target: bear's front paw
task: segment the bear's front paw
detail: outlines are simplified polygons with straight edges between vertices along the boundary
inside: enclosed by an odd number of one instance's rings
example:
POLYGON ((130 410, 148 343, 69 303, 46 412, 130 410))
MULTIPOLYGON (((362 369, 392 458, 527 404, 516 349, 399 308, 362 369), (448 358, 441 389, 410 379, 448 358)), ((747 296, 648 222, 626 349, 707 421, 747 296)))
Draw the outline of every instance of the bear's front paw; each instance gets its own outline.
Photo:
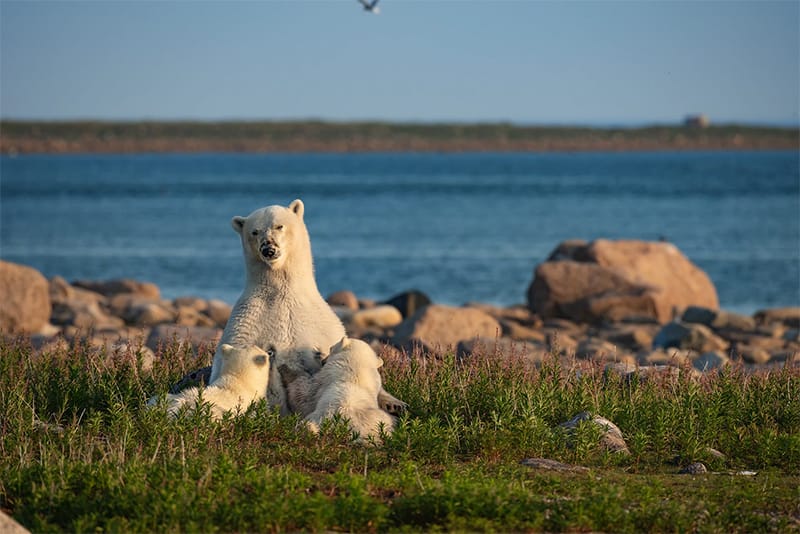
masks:
POLYGON ((319 434, 320 430, 319 426, 316 422, 306 420, 301 423, 307 430, 314 434, 319 434))
POLYGON ((406 411, 409 405, 403 401, 398 399, 389 393, 382 389, 378 393, 378 404, 383 410, 392 415, 399 415, 406 411))

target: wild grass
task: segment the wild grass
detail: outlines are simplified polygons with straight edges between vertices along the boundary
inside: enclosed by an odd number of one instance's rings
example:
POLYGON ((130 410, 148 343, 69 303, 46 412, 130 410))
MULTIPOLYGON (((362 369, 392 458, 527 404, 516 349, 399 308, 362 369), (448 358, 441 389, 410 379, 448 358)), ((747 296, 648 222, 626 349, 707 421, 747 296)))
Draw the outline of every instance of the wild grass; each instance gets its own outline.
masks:
POLYGON ((201 532, 280 531, 654 531, 751 532, 800 530, 800 368, 790 367, 768 373, 748 373, 736 367, 695 380, 686 375, 678 381, 625 381, 594 366, 579 374, 554 357, 537 370, 510 357, 488 354, 460 361, 448 353, 429 358, 383 354, 385 388, 409 403, 409 411, 382 445, 356 446, 343 422, 328 424, 318 437, 296 428, 296 417, 281 418, 261 403, 242 415, 214 423, 203 411, 172 422, 163 411, 145 409, 146 400, 176 382, 185 372, 209 362, 208 352, 199 358, 175 346, 165 347, 151 372, 144 372, 135 352, 103 357, 80 345, 37 355, 25 341, 0 339, 0 507, 32 531, 201 532), (617 456, 598 447, 596 428, 584 424, 570 441, 558 425, 583 410, 601 414, 622 428, 632 455, 617 456), (535 470, 518 463, 528 457, 543 457, 589 467, 589 472, 566 473, 535 470), (716 474, 678 475, 680 467, 701 460, 716 474), (735 474, 743 470, 758 471, 754 477, 735 474), (724 452, 724 459, 716 458, 708 448, 724 452))

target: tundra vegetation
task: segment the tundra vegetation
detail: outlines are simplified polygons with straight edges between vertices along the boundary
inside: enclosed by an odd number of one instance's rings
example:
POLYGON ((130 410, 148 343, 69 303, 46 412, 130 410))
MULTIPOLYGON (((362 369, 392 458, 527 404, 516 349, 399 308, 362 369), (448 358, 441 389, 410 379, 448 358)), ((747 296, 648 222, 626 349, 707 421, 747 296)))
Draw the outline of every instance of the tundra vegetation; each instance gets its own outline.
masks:
POLYGON ((416 151, 447 152, 476 151, 618 151, 633 150, 796 149, 800 140, 799 128, 763 127, 731 124, 697 128, 675 125, 605 128, 562 126, 526 126, 507 123, 414 123, 294 121, 162 122, 152 121, 130 122, 71 121, 57 122, 35 121, 1 121, 0 154, 49 153, 229 152, 375 152, 416 151))
POLYGON ((409 410, 381 445, 356 445, 343 422, 326 423, 318 436, 298 427, 297 416, 281 417, 262 401, 241 414, 214 421, 204 409, 172 421, 163 410, 146 410, 147 398, 167 388, 190 370, 209 363, 213 348, 196 353, 174 344, 160 348, 153 369, 146 372, 135 350, 105 355, 79 343, 36 352, 26 339, 0 338, 0 508, 32 531, 146 531, 150 532, 281 531, 581 531, 658 532, 663 531, 754 532, 800 530, 800 367, 792 364, 756 372, 734 365, 698 376, 690 372, 651 379, 604 374, 602 364, 570 362, 553 356, 537 367, 523 365, 513 354, 476 353, 460 361, 451 352, 405 355, 386 350, 382 372, 386 389, 409 403, 409 410), (586 422, 569 435, 558 425, 583 410, 604 416, 620 426, 631 454, 610 453, 600 446, 598 427, 586 422), (587 468, 563 471, 538 469, 520 463, 526 458, 545 458, 587 468), (692 462, 703 462, 710 472, 698 475, 678 474, 692 462))

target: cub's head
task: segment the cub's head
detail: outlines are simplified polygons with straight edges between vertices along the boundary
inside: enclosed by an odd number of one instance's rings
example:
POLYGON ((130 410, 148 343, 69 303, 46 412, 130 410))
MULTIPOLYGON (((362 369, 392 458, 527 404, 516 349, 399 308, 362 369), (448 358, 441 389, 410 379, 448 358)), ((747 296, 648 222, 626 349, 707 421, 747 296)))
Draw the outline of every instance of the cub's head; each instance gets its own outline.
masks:
POLYGON ((384 362, 366 342, 345 336, 341 340, 331 347, 330 352, 329 361, 346 358, 354 365, 362 368, 377 369, 381 367, 384 362))
POLYGON ((232 227, 241 237, 246 259, 262 263, 271 269, 279 269, 284 265, 290 255, 292 244, 299 241, 308 241, 308 237, 303 220, 304 210, 304 203, 297 198, 287 207, 274 205, 258 209, 246 217, 236 216, 231 220, 232 227))
POLYGON ((273 355, 254 345, 243 347, 237 347, 224 343, 221 347, 222 356, 220 376, 234 376, 249 383, 255 388, 260 388, 266 391, 270 373, 270 360, 273 355))

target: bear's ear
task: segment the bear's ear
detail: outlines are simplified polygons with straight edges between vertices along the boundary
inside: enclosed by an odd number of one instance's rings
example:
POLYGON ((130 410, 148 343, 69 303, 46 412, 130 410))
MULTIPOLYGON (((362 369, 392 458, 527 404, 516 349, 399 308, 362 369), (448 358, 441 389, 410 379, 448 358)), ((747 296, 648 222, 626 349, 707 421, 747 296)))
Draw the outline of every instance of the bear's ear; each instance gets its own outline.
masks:
POLYGON ((246 220, 246 218, 241 216, 236 216, 232 218, 231 223, 232 228, 238 233, 241 234, 246 220))
POLYGON ((304 212, 304 204, 300 199, 296 199, 289 205, 289 209, 295 213, 302 221, 304 212))
POLYGON ((340 352, 345 349, 350 345, 350 341, 348 337, 344 336, 341 340, 331 347, 330 354, 340 352))
POLYGON ((225 357, 230 357, 231 354, 235 351, 234 347, 228 344, 222 344, 220 348, 221 348, 222 355, 225 357))
POLYGON ((384 362, 382 358, 376 356, 376 369, 382 367, 384 364, 384 362))

